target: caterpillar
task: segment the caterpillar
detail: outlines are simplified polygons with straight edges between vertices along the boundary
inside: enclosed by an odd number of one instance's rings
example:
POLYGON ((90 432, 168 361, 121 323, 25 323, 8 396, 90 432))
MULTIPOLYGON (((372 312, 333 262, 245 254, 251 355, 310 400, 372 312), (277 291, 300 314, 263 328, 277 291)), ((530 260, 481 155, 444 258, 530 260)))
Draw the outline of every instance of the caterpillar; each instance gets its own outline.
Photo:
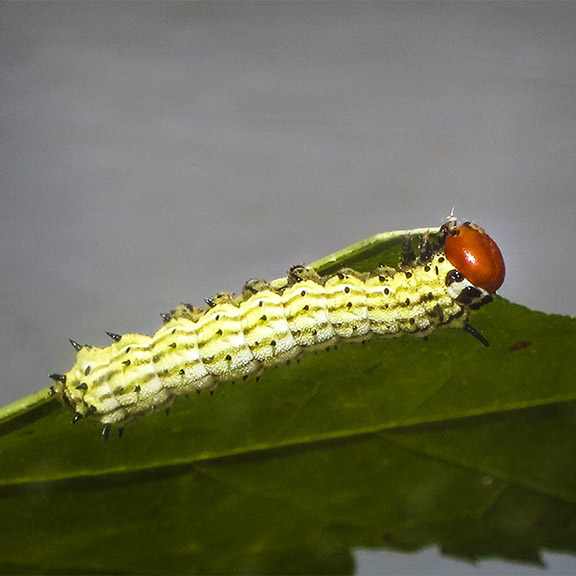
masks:
POLYGON ((468 323, 469 312, 490 302, 505 278, 505 264, 498 246, 482 228, 469 222, 458 225, 454 217, 450 217, 440 229, 438 246, 434 247, 427 233, 423 238, 417 260, 408 242, 401 267, 397 269, 381 266, 368 273, 345 269, 324 277, 306 266, 293 266, 285 277, 269 282, 253 279, 246 282, 240 295, 222 293, 207 300, 205 309, 182 304, 163 317, 164 325, 152 336, 108 333, 114 343, 104 348, 72 343, 77 352, 75 364, 66 374, 50 374, 53 384, 50 393, 74 411, 73 423, 86 417, 103 424, 103 435, 106 439, 112 426, 119 428, 120 436, 125 424, 155 410, 168 409, 177 397, 215 388, 222 382, 258 377, 266 368, 290 361, 305 351, 331 347, 342 341, 365 341, 373 336, 393 338, 408 334, 426 336, 442 325, 462 328, 488 347, 488 341, 468 323))

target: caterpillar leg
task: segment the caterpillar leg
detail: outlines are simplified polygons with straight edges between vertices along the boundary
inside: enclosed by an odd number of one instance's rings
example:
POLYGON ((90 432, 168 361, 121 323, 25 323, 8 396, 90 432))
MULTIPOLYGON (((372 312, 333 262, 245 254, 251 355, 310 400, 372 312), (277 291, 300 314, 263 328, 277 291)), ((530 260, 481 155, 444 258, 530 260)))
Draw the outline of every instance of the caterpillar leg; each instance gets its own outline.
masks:
POLYGON ((464 327, 464 331, 471 335, 479 341, 486 347, 489 347, 490 345, 489 341, 479 332, 469 324, 465 322, 464 327))

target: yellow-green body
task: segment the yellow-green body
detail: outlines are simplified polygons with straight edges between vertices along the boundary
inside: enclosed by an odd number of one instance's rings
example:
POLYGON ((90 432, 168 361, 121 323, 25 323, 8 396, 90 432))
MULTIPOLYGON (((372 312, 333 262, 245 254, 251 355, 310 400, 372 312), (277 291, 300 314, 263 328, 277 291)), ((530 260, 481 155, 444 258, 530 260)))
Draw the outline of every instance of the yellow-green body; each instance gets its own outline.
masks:
POLYGON ((310 269, 303 268, 271 283, 258 282, 241 296, 221 295, 205 310, 181 307, 174 311, 167 322, 152 336, 126 333, 106 348, 85 346, 78 351, 75 365, 53 388, 55 394, 73 409, 78 417, 90 417, 104 424, 122 427, 131 420, 154 410, 170 406, 176 397, 214 388, 221 383, 259 375, 265 368, 287 362, 307 350, 331 347, 342 341, 366 340, 373 336, 396 337, 406 334, 425 336, 441 325, 465 326, 470 307, 457 302, 458 295, 469 283, 462 278, 453 283, 447 280, 455 267, 438 251, 430 260, 399 271, 381 267, 370 274, 361 274, 347 269, 323 279, 310 269))

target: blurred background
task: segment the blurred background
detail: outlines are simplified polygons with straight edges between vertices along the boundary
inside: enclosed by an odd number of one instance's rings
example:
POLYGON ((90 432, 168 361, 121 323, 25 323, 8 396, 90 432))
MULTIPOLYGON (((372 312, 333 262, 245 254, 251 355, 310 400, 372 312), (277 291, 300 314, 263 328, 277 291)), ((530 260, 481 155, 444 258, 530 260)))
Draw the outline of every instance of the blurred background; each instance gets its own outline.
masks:
MULTIPOLYGON (((576 4, 571 2, 384 2, 380 3, 328 2, 145 2, 1 2, 0 9, 0 353, 2 371, 0 406, 48 386, 47 373, 67 371, 75 356, 67 338, 98 345, 110 343, 103 331, 152 333, 162 324, 159 315, 183 301, 199 304, 218 291, 238 291, 249 277, 276 278, 294 263, 309 262, 380 231, 440 225, 454 206, 458 217, 478 222, 497 240, 506 258, 508 277, 499 294, 515 302, 550 313, 575 314, 576 291, 576 4)), ((430 558, 386 555, 396 573, 430 573, 430 558)), ((362 556, 361 572, 373 572, 372 553, 362 556)), ((525 569, 498 566, 495 573, 527 573, 525 569)), ((449 565, 440 563, 437 573, 448 573, 449 565)), ((469 569, 458 562, 455 574, 469 569)))

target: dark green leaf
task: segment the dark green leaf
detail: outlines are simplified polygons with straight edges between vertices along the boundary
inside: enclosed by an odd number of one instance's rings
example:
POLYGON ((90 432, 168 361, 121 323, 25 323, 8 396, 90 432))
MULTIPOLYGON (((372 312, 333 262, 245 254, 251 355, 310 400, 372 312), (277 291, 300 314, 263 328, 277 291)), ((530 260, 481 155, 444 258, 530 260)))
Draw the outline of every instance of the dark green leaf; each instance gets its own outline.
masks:
MULTIPOLYGON (((102 441, 98 428, 84 421, 71 425, 72 414, 49 399, 46 391, 0 411, 0 534, 1 572, 116 573, 352 573, 354 548, 370 547, 412 550, 435 544, 448 553, 469 558, 494 556, 537 562, 542 549, 576 551, 576 321, 572 318, 541 314, 500 299, 473 315, 472 322, 493 344, 487 349, 459 330, 440 330, 428 339, 373 340, 365 344, 346 344, 331 352, 304 355, 301 362, 268 371, 261 379, 222 387, 214 397, 202 395, 181 400, 169 416, 153 415, 128 427, 124 438, 102 441)), ((372 238, 315 264, 325 273, 344 265, 367 270, 379 264, 397 265, 403 233, 372 238)))

